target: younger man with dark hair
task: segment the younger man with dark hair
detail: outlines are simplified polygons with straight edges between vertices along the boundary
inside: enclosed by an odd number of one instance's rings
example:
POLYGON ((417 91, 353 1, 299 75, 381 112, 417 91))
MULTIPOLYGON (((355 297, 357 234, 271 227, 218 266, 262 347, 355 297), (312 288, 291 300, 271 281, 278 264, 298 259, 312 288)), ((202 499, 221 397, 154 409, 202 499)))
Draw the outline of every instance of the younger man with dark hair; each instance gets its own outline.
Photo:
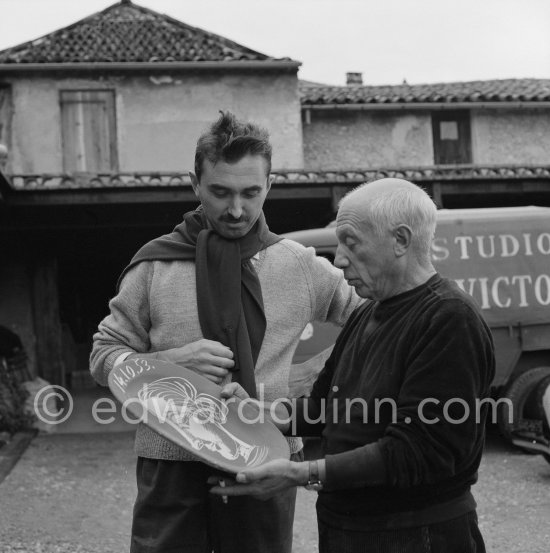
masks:
MULTIPOLYGON (((224 113, 198 141, 194 172, 190 173, 193 188, 202 206, 184 215, 184 220, 174 231, 147 244, 136 254, 122 276, 117 296, 110 301, 110 314, 100 323, 91 355, 91 373, 104 386, 114 365, 133 355, 170 361, 197 371, 216 383, 238 382, 254 397, 260 384, 268 401, 288 396, 292 355, 305 325, 313 320, 343 323, 360 301, 338 270, 311 250, 269 232, 262 210, 270 186, 271 148, 267 132, 251 123, 241 123, 231 113, 224 113)), ((209 494, 207 481, 212 469, 194 460, 181 449, 141 424, 136 435, 138 497, 134 508, 131 553, 189 552, 290 553, 296 490, 289 490, 266 502, 251 498, 239 498, 227 504, 209 494)), ((301 440, 290 437, 289 444, 293 460, 301 459, 301 440)))

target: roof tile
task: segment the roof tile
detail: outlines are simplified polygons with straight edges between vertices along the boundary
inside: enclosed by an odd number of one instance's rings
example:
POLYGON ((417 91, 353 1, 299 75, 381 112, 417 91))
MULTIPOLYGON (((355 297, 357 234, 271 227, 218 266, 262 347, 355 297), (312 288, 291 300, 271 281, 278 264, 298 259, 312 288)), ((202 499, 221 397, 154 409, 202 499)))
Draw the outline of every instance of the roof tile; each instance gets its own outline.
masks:
POLYGON ((85 18, 69 26, 32 41, 4 50, 0 52, 0 63, 12 63, 16 64, 37 63, 160 62, 175 61, 179 62, 222 61, 271 61, 275 59, 217 35, 189 25, 126 0, 122 1, 102 11, 85 18))
POLYGON ((379 104, 426 103, 490 102, 525 101, 550 101, 550 79, 504 79, 496 80, 409 85, 351 86, 300 85, 302 105, 379 104))
MULTIPOLYGON (((461 181, 466 182, 516 180, 550 180, 550 165, 502 165, 480 166, 443 166, 379 168, 317 171, 301 170, 276 170, 272 172, 275 185, 295 185, 314 186, 322 184, 359 184, 382 178, 401 178, 416 182, 428 182, 461 181)), ((177 187, 191 187, 191 181, 186 173, 174 172, 137 172, 133 173, 77 174, 19 174, 8 176, 12 189, 19 191, 30 191, 101 188, 109 189, 132 188, 177 187)))

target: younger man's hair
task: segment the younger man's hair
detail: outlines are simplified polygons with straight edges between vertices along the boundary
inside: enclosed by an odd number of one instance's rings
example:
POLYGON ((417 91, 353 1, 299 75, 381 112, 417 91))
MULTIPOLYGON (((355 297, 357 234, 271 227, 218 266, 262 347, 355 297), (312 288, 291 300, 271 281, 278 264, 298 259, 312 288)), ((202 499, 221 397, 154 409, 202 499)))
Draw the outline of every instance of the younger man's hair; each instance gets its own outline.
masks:
POLYGON ((227 163, 234 163, 239 161, 247 155, 260 155, 266 160, 267 168, 266 177, 271 170, 271 163, 272 147, 269 140, 269 133, 263 128, 251 122, 245 123, 238 120, 233 113, 221 111, 219 119, 204 133, 198 138, 195 156, 194 170, 198 180, 200 181, 203 165, 205 159, 214 164, 221 160, 227 163))

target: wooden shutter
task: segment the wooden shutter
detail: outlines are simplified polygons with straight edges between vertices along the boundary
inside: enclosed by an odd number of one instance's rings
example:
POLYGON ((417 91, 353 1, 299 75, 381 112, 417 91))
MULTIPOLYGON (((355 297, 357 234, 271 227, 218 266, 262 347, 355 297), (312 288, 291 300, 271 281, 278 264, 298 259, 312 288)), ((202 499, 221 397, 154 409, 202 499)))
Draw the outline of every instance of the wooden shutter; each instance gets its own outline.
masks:
POLYGON ((434 158, 435 164, 468 164, 472 162, 471 149, 470 116, 469 111, 465 111, 447 112, 432 113, 432 121, 434 152, 434 158))
POLYGON ((9 148, 11 144, 10 140, 11 122, 12 111, 11 106, 11 90, 8 86, 0 85, 0 143, 3 144, 9 148))
POLYGON ((118 164, 116 132, 115 99, 113 90, 95 90, 93 91, 61 91, 61 109, 64 171, 72 173, 79 172, 89 172, 94 173, 118 171, 118 164))

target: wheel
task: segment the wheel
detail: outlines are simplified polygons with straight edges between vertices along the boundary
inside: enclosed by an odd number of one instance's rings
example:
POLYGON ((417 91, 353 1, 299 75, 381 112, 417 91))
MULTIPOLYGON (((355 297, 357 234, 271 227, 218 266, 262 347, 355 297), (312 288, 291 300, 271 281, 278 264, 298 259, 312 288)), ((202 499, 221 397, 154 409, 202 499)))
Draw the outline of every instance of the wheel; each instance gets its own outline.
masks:
POLYGON ((545 419, 542 410, 542 403, 540 398, 537 402, 537 392, 541 382, 550 376, 550 367, 545 366, 530 369, 525 372, 508 384, 500 398, 510 400, 506 403, 499 402, 498 426, 503 437, 510 442, 518 433, 525 432, 529 434, 542 433, 542 424, 545 419), (510 404, 513 410, 510 414, 510 404))
MULTIPOLYGON (((543 402, 543 398, 545 394, 550 393, 550 376, 548 376, 543 378, 536 388, 536 400, 537 408, 539 409, 543 423, 543 434, 546 439, 550 442, 550 414, 544 408, 543 402)), ((550 454, 543 453, 543 456, 548 463, 550 463, 550 454)))

